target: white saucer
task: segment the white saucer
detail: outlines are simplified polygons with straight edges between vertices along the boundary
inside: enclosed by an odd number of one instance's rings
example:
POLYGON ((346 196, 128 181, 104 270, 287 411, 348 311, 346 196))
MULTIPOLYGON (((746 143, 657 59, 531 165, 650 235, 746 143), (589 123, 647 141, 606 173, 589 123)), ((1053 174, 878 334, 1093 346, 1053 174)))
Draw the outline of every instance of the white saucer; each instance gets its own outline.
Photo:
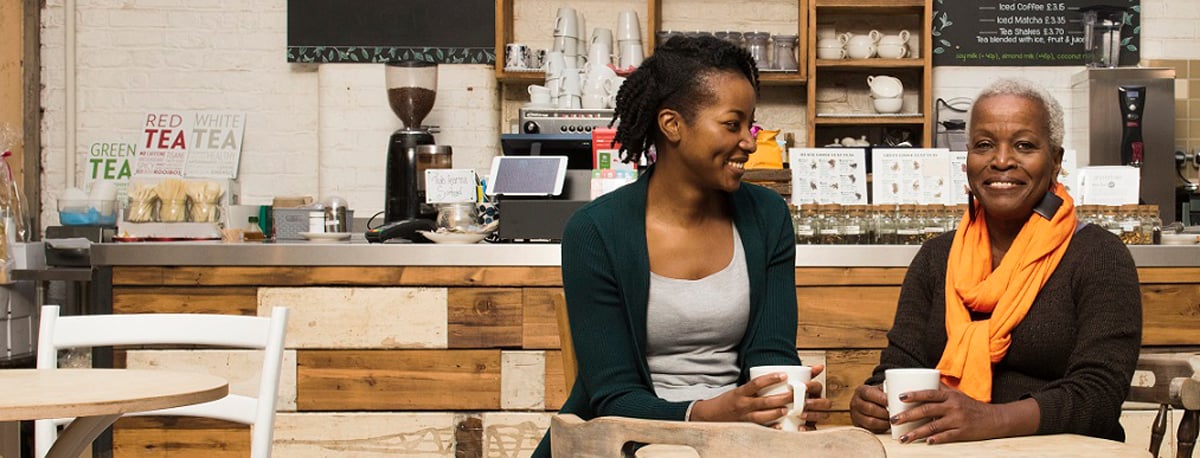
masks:
POLYGON ((460 244, 472 244, 480 241, 487 237, 488 233, 470 233, 448 232, 416 231, 435 243, 460 244))
POLYGON ((301 232, 298 234, 308 240, 347 240, 351 238, 352 233, 348 232, 320 233, 316 232, 301 232))

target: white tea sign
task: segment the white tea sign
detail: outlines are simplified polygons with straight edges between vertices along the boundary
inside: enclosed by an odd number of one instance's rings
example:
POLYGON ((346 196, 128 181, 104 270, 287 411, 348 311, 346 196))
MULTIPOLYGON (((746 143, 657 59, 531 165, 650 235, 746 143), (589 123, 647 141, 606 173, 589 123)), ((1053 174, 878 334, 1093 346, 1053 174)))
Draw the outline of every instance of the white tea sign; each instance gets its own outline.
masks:
POLYGON ((471 169, 426 169, 425 174, 426 204, 442 203, 475 202, 477 195, 477 182, 475 171, 471 169))

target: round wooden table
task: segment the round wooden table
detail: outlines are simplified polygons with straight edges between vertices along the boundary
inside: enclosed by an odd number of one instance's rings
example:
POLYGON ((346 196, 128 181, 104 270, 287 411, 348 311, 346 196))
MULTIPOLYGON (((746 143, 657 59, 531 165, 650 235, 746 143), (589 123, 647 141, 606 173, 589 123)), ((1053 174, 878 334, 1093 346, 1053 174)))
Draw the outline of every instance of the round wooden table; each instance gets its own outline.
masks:
POLYGON ((907 444, 901 444, 886 433, 875 436, 883 443, 888 457, 943 457, 952 458, 975 457, 1044 457, 1083 458, 1104 457, 1121 458, 1125 457, 1150 458, 1150 453, 1146 450, 1120 442, 1073 434, 1062 434, 1019 437, 929 445, 922 442, 907 444))
POLYGON ((156 370, 112 369, 12 369, 0 371, 0 421, 10 421, 67 418, 75 418, 59 436, 47 456, 78 457, 82 450, 124 413, 147 411, 201 403, 220 399, 228 394, 228 382, 222 378, 205 374, 156 370))

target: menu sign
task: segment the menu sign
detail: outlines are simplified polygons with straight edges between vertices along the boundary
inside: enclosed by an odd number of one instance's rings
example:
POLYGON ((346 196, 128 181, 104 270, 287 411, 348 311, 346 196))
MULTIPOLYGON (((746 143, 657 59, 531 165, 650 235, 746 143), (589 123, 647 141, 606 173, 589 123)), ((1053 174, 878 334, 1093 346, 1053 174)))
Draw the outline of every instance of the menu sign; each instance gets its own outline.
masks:
POLYGON ((858 148, 790 148, 789 155, 793 179, 792 188, 792 202, 797 205, 813 203, 850 205, 867 203, 866 172, 865 150, 858 148))
POLYGON ((955 201, 951 196, 951 155, 947 149, 901 148, 873 148, 872 167, 873 171, 872 192, 874 204, 947 204, 955 201))
POLYGON ((242 145, 246 117, 245 113, 198 111, 164 111, 147 113, 142 124, 142 137, 139 142, 133 176, 147 175, 225 178, 236 178, 242 145))
POLYGON ((1140 0, 1054 0, 1050 1, 1010 0, 945 1, 937 0, 932 23, 933 64, 941 66, 1068 66, 1081 65, 1087 63, 1082 7, 1097 6, 1113 6, 1129 8, 1132 14, 1122 29, 1120 44, 1120 65, 1135 65, 1139 62, 1140 32, 1140 0))

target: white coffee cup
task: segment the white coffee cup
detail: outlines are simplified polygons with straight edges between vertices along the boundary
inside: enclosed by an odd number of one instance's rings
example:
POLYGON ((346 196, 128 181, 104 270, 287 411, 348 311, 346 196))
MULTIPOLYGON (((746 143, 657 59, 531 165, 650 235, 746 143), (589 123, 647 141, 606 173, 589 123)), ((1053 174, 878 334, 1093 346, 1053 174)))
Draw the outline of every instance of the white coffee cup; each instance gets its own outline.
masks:
POLYGON ((589 43, 589 50, 593 47, 599 44, 605 45, 609 49, 611 50, 613 43, 613 33, 611 29, 605 28, 594 28, 589 43))
POLYGON ((560 51, 554 51, 546 54, 544 65, 544 69, 547 74, 552 74, 559 75, 566 66, 565 55, 560 51))
POLYGON ((641 40, 640 29, 637 12, 633 10, 624 10, 618 13, 618 24, 616 34, 618 40, 641 40))
POLYGON ((812 374, 811 367, 796 365, 771 365, 767 366, 757 366, 749 368, 749 376, 751 380, 763 375, 780 372, 787 374, 787 380, 764 388, 757 392, 758 396, 767 396, 787 393, 790 388, 793 393, 793 403, 788 405, 789 412, 783 417, 770 424, 780 423, 782 431, 797 431, 804 422, 800 417, 804 410, 804 404, 807 388, 806 383, 811 380, 812 374))
POLYGON ((578 14, 573 7, 560 7, 557 11, 554 29, 554 37, 564 36, 568 36, 576 38, 580 37, 580 32, 578 20, 578 14))
POLYGON ((581 107, 587 109, 602 109, 607 107, 607 95, 603 94, 587 93, 581 97, 581 107))
POLYGON ((561 73, 546 73, 545 86, 548 91, 550 98, 550 103, 555 104, 557 103, 562 91, 562 77, 561 73))
POLYGON ((508 43, 506 46, 506 55, 504 67, 506 68, 519 69, 524 69, 529 58, 529 48, 527 45, 519 43, 508 43))
MULTIPOLYGON (((900 369, 886 369, 885 374, 885 380, 883 384, 883 389, 887 395, 888 401, 887 410, 890 417, 920 405, 920 402, 905 402, 898 399, 901 394, 918 391, 939 389, 940 379, 940 373, 937 369, 915 368, 902 368, 900 369)), ((921 421, 909 422, 899 425, 891 425, 891 438, 898 440, 902 436, 923 425, 930 420, 926 419, 921 421)))
POLYGON ((601 65, 607 65, 611 63, 611 49, 609 44, 602 42, 593 42, 589 50, 588 59, 589 63, 601 65))
POLYGON ((540 105, 551 105, 551 93, 549 87, 538 85, 530 85, 528 88, 528 92, 530 96, 530 100, 531 104, 540 105))
POLYGON ((556 51, 560 52, 565 56, 574 56, 578 55, 578 38, 571 36, 555 36, 552 51, 556 51))
POLYGON ((625 41, 621 43, 620 52, 619 67, 623 69, 631 67, 638 67, 644 59, 644 52, 640 41, 625 41))

